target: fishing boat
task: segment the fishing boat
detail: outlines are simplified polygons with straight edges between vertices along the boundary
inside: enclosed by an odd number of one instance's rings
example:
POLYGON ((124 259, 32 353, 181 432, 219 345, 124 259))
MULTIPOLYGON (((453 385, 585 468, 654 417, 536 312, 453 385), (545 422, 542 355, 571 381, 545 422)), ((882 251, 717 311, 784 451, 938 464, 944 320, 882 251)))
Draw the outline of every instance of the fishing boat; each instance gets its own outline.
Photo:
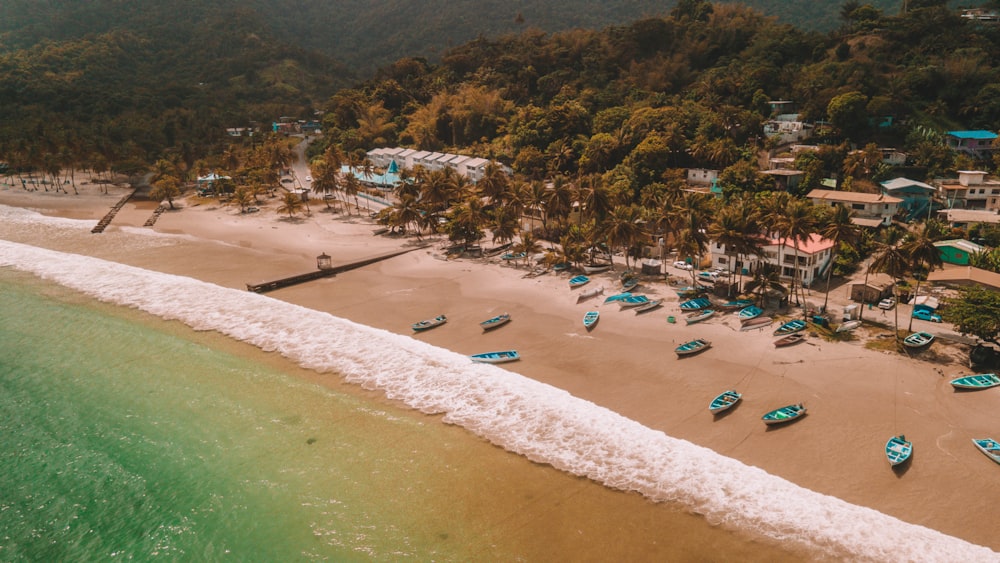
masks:
POLYGON ((973 439, 972 441, 976 447, 991 459, 1000 465, 1000 443, 999 443, 991 438, 985 438, 983 439, 973 439))
POLYGON ((752 300, 743 299, 739 300, 731 301, 727 302, 718 306, 719 310, 727 311, 740 310, 752 305, 754 304, 752 300))
POLYGON ((926 332, 915 332, 904 338, 903 343, 906 347, 913 348, 919 348, 927 346, 932 342, 935 337, 931 334, 926 332))
POLYGON ((514 253, 509 252, 502 254, 501 259, 507 261, 521 259, 526 257, 526 252, 514 253))
POLYGON ((885 454, 891 466, 897 466, 908 460, 911 456, 913 451, 912 442, 906 440, 904 435, 890 437, 885 446, 885 454))
POLYGON ((588 330, 592 329, 599 319, 599 311, 588 311, 583 318, 583 323, 584 327, 588 330))
POLYGON ((415 331, 424 331, 438 326, 445 323, 447 321, 446 316, 443 314, 434 318, 417 322, 412 324, 412 329, 415 331))
POLYGON ((599 286, 591 289, 581 291, 578 295, 577 300, 578 303, 587 299, 594 297, 603 293, 604 291, 604 286, 599 286))
POLYGON ((842 323, 836 330, 837 333, 852 331, 862 325, 862 321, 858 320, 850 320, 842 323))
POLYGON ((505 313, 496 316, 481 322, 480 325, 483 329, 485 331, 491 330, 496 328, 505 324, 511 320, 511 316, 507 313, 505 313))
POLYGON ((758 317, 744 321, 741 321, 741 326, 740 331, 747 331, 755 329, 762 329, 770 325, 774 320, 770 317, 758 317))
POLYGON ((680 303, 680 309, 683 311, 695 311, 705 309, 711 307, 711 301, 707 298, 696 298, 680 303))
POLYGON ((623 279, 622 284, 622 291, 628 292, 634 289, 640 284, 640 280, 636 277, 629 278, 623 279))
POLYGON ((993 373, 986 373, 982 374, 978 374, 965 376, 955 379, 950 382, 952 386, 958 389, 970 389, 977 390, 1000 386, 1000 377, 993 373))
POLYGON ((515 350, 508 350, 504 351, 490 352, 472 355, 470 357, 473 362, 484 363, 491 363, 495 364, 515 361, 520 359, 519 353, 515 350))
POLYGON ((727 390, 714 398, 710 404, 709 409, 712 414, 716 414, 729 409, 739 402, 742 396, 741 394, 734 390, 727 390))
POLYGON ((675 291, 679 297, 691 297, 699 294, 703 291, 702 288, 689 286, 683 286, 685 287, 676 288, 675 291))
POLYGON ((710 341, 702 339, 696 339, 683 344, 674 349, 679 358, 680 357, 692 355, 708 349, 711 345, 710 341))
POLYGON ((806 335, 799 333, 795 333, 783 337, 773 342, 775 347, 783 347, 790 346, 805 340, 806 335))
POLYGON ((586 284, 590 282, 590 278, 584 275, 579 275, 572 277, 569 281, 569 285, 571 289, 574 288, 579 287, 586 284))
POLYGON ((806 414, 806 409, 801 403, 794 405, 790 405, 776 409, 765 414, 762 418, 765 424, 770 425, 789 422, 798 419, 806 414))
POLYGON ((656 299, 647 302, 638 306, 634 309, 637 315, 657 308, 661 306, 663 302, 663 299, 656 299))
POLYGON ((651 301, 644 295, 632 295, 618 301, 621 310, 640 306, 648 303, 651 301))
POLYGON ((604 301, 604 303, 608 303, 613 302, 620 301, 627 298, 633 295, 629 292, 620 293, 607 297, 604 301))
POLYGON ((775 330, 773 334, 775 336, 780 336, 792 334, 800 332, 806 329, 808 326, 806 322, 800 319, 795 319, 784 323, 775 330))
POLYGON ((688 314, 685 319, 686 324, 690 325, 699 322, 706 320, 711 317, 715 315, 715 310, 711 309, 705 309, 688 314))
POLYGON ((611 268, 611 264, 587 264, 582 266, 583 271, 587 274, 592 274, 602 272, 607 270, 611 268))
POLYGON ((763 314, 763 309, 755 305, 750 305, 738 311, 738 317, 741 321, 745 321, 753 319, 759 317, 763 314))

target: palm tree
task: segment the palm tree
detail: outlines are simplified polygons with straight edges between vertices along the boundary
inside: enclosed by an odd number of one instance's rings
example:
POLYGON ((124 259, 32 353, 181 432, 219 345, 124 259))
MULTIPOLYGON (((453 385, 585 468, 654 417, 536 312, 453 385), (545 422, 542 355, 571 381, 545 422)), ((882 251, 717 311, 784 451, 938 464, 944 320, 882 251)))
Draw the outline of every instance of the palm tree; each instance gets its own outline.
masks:
POLYGON ((532 232, 522 232, 520 237, 521 241, 514 247, 514 251, 518 253, 524 253, 525 263, 534 255, 540 252, 542 248, 532 232))
POLYGON ((781 277, 779 268, 769 264, 765 264, 756 270, 751 280, 746 283, 745 291, 756 295, 755 301, 759 306, 763 306, 765 296, 770 291, 777 291, 786 294, 787 290, 781 282, 781 277))
POLYGON ((490 226, 492 233, 492 242, 497 243, 506 244, 513 240, 518 234, 520 230, 519 219, 519 212, 514 208, 510 206, 500 206, 494 208, 492 214, 492 219, 490 226))
MULTIPOLYGON (((885 244, 881 246, 880 250, 874 257, 868 269, 872 273, 884 273, 890 276, 894 281, 903 277, 907 271, 909 264, 907 255, 898 244, 885 244)), ((899 306, 894 308, 895 337, 898 345, 899 338, 898 331, 898 314, 899 306)), ((898 304, 898 284, 894 282, 893 289, 893 294, 898 304)))
POLYGON ((811 203, 804 200, 792 200, 786 209, 784 214, 777 219, 776 224, 777 231, 783 240, 790 240, 793 246, 794 256, 791 290, 792 294, 796 296, 796 305, 800 304, 799 297, 795 293, 800 271, 798 258, 800 245, 808 241, 816 226, 816 217, 811 203))
POLYGON ((822 237, 833 242, 833 248, 827 270, 825 294, 823 311, 826 311, 828 304, 831 278, 835 260, 841 243, 854 247, 859 234, 858 228, 853 224, 852 219, 854 215, 853 211, 845 206, 837 205, 820 225, 818 234, 822 237))
POLYGON ((600 228, 609 248, 622 247, 625 257, 625 266, 629 269, 629 250, 640 241, 643 233, 639 225, 641 214, 640 209, 634 206, 627 206, 623 205, 615 207, 600 228))
MULTIPOLYGON (((715 219, 708 227, 707 233, 711 240, 724 247, 728 256, 735 256, 735 261, 730 263, 731 267, 742 263, 741 256, 753 253, 757 245, 758 236, 754 224, 755 218, 736 205, 727 205, 720 210, 715 219)), ((730 283, 735 272, 733 267, 728 268, 730 276, 730 283)))
POLYGON ((290 192, 285 192, 281 204, 276 211, 279 213, 288 213, 291 219, 294 215, 294 214, 300 211, 304 205, 300 195, 290 192))
MULTIPOLYGON (((931 236, 933 232, 933 225, 929 222, 925 222, 920 232, 912 233, 909 238, 900 248, 909 260, 909 269, 913 272, 916 279, 916 285, 914 293, 914 297, 918 296, 921 279, 934 270, 943 266, 940 249, 935 246, 931 236)), ((912 331, 913 316, 911 315, 907 330, 912 331)))

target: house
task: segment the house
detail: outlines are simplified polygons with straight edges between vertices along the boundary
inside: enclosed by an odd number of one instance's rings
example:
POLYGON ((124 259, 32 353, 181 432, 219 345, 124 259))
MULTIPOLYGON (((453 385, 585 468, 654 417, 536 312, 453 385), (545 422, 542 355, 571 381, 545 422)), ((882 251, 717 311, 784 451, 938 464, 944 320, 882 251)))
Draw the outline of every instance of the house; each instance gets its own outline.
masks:
POLYGON ((710 250, 713 267, 721 268, 726 271, 740 271, 745 274, 752 274, 766 264, 778 269, 783 279, 790 280, 798 269, 798 281, 805 286, 810 286, 824 273, 832 258, 834 243, 813 233, 806 241, 793 244, 793 241, 772 238, 765 242, 759 255, 751 257, 756 259, 751 263, 744 263, 731 253, 727 253, 725 246, 715 242, 711 243, 710 250))
POLYGON ((775 189, 779 191, 794 191, 799 185, 805 173, 803 171, 786 169, 771 169, 762 171, 762 174, 772 177, 775 185, 775 189))
POLYGON ((873 304, 893 295, 894 281, 891 277, 886 274, 879 273, 869 275, 867 280, 859 283, 852 283, 850 287, 850 296, 851 300, 856 302, 873 304))
POLYGON ((928 274, 927 281, 954 286, 980 286, 989 289, 996 290, 1000 290, 1000 274, 985 270, 969 266, 957 266, 933 271, 928 274))
POLYGON ((968 131, 950 131, 946 132, 945 137, 946 145, 953 150, 960 153, 964 153, 978 159, 988 158, 993 152, 992 142, 997 138, 997 134, 986 130, 970 130, 968 131))
POLYGON ((951 227, 956 228, 967 228, 975 224, 1000 224, 1000 215, 997 211, 977 210, 955 209, 946 209, 938 211, 939 218, 951 227))
POLYGON ((490 161, 483 158, 473 158, 463 162, 459 168, 459 173, 467 177, 471 182, 475 183, 482 179, 485 174, 485 170, 490 161))
POLYGON ((691 184, 702 185, 712 185, 718 178, 719 170, 693 168, 687 170, 687 182, 691 184))
POLYGON ((987 177, 987 173, 982 171, 958 171, 958 179, 939 179, 934 181, 938 187, 940 197, 944 200, 945 207, 949 208, 995 210, 1000 209, 1000 181, 987 177))
POLYGON ((882 162, 890 166, 904 166, 907 159, 907 153, 898 150, 894 148, 880 148, 882 155, 882 162))
POLYGON ((902 200, 888 195, 818 189, 814 189, 805 196, 817 206, 843 206, 852 209, 855 214, 853 222, 860 226, 871 227, 888 226, 897 212, 902 200))
POLYGON ((942 262, 959 265, 969 265, 970 256, 984 250, 984 247, 970 241, 962 239, 955 239, 936 242, 933 245, 940 250, 942 262))
POLYGON ((812 136, 813 130, 813 125, 799 121, 799 114, 781 114, 764 123, 763 130, 764 134, 770 137, 778 137, 781 144, 785 144, 796 143, 812 136))
POLYGON ((938 189, 933 186, 922 182, 900 177, 880 183, 882 193, 900 200, 899 208, 906 215, 906 219, 910 220, 919 217, 926 217, 933 205, 933 198, 938 189))

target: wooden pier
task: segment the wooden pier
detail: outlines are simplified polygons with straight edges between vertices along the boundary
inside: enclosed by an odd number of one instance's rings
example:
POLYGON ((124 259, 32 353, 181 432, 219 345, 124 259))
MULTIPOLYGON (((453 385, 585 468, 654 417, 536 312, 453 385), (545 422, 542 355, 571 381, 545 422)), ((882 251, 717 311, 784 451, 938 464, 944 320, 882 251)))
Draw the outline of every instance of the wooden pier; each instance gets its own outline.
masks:
POLYGON ((136 190, 133 189, 121 198, 98 223, 92 230, 91 232, 95 234, 99 234, 103 232, 107 226, 118 212, 134 194, 136 190))
POLYGON ((355 269, 417 250, 426 248, 431 245, 423 245, 398 251, 358 261, 331 267, 289 277, 257 284, 246 284, 247 290, 256 293, 263 293, 335 275, 342 272, 355 269))

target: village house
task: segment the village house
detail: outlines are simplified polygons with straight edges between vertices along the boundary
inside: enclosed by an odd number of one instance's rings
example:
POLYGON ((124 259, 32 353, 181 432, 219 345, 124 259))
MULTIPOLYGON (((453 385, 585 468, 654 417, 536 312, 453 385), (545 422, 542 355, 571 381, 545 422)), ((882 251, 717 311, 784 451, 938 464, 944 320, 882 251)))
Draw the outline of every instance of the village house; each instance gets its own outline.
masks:
POLYGON ((874 228, 891 225, 892 218, 896 215, 902 200, 888 195, 818 189, 814 189, 805 196, 817 206, 842 206, 847 207, 854 211, 855 217, 851 220, 854 224, 865 227, 874 228))
POLYGON ((977 159, 984 159, 989 158, 993 151, 992 142, 997 138, 997 134, 986 130, 970 130, 966 131, 948 131, 945 135, 945 141, 947 146, 958 153, 963 153, 971 156, 977 159))
POLYGON ((948 208, 989 210, 994 211, 1000 209, 1000 181, 987 177, 987 173, 982 171, 958 171, 958 179, 937 179, 933 182, 937 185, 939 195, 944 203, 944 207, 948 208))
POLYGON ((942 261, 946 263, 960 265, 968 265, 970 260, 970 256, 984 250, 984 247, 970 241, 962 239, 953 239, 935 242, 933 245, 939 249, 942 261))
POLYGON ((947 267, 943 269, 930 272, 927 279, 930 282, 951 286, 978 286, 996 291, 1000 290, 1000 274, 970 266, 962 266, 958 267, 947 267))
POLYGON ((922 182, 902 177, 898 177, 881 183, 881 193, 900 200, 899 207, 908 221, 917 218, 926 218, 933 205, 934 196, 938 190, 933 186, 922 182))
POLYGON ((689 184, 702 185, 711 185, 718 180, 719 170, 695 168, 687 169, 687 181, 689 184))
MULTIPOLYGON (((395 148, 376 148, 367 152, 367 157, 375 167, 387 169, 393 165, 397 170, 404 167, 412 171, 418 167, 431 171, 440 170, 447 167, 452 169, 473 183, 478 182, 485 174, 486 167, 491 161, 484 158, 448 153, 422 151, 397 147, 395 148)), ((512 173, 509 167, 497 164, 507 175, 512 173)))
POLYGON ((976 224, 1000 224, 1000 214, 996 211, 979 210, 957 209, 946 209, 938 211, 939 219, 950 227, 966 229, 976 224))
POLYGON ((799 282, 806 287, 810 286, 824 274, 832 259, 834 243, 813 233, 806 241, 793 244, 793 241, 773 238, 765 243, 759 255, 737 257, 733 252, 727 253, 726 247, 714 241, 710 245, 712 267, 720 268, 726 271, 740 272, 746 275, 751 275, 766 264, 776 267, 784 280, 791 280, 797 268, 799 282), (796 260, 796 245, 798 255, 796 260))

